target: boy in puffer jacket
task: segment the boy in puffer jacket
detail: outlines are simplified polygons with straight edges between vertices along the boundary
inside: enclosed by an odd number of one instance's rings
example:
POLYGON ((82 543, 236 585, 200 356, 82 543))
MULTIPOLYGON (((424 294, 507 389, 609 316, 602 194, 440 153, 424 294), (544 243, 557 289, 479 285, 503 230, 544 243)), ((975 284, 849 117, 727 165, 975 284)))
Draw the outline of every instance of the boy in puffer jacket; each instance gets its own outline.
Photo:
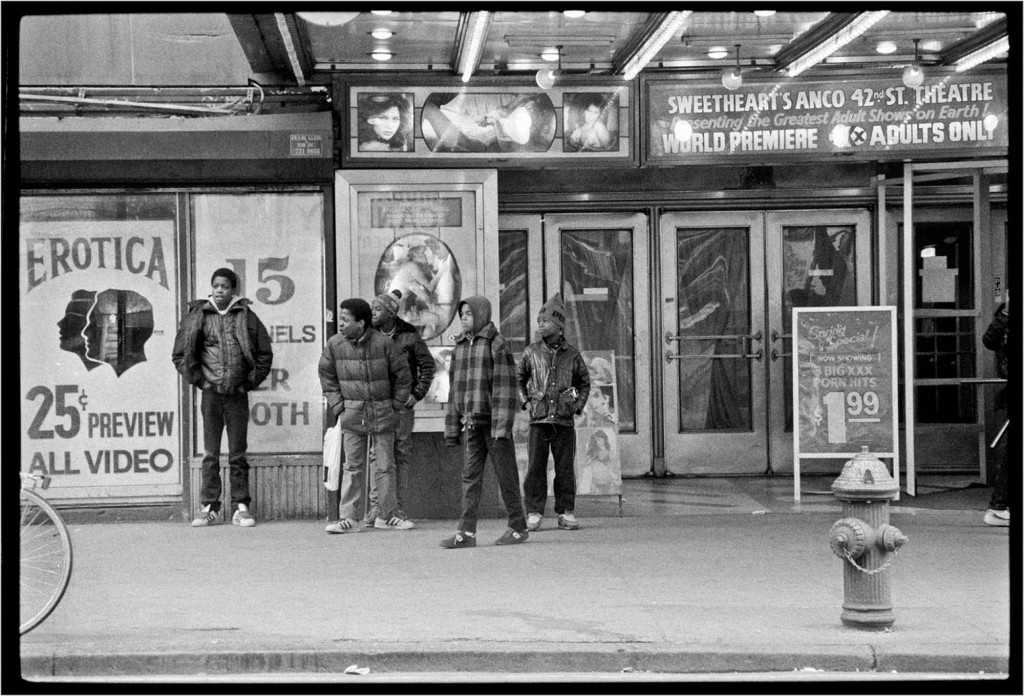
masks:
POLYGON ((458 531, 441 542, 442 547, 450 549, 476 547, 477 512, 480 500, 485 461, 490 457, 497 479, 501 496, 508 512, 509 527, 495 543, 499 545, 521 544, 528 539, 512 436, 512 428, 517 403, 514 359, 510 348, 491 320, 491 304, 484 296, 472 296, 461 301, 457 308, 464 332, 457 336, 454 357, 449 374, 451 386, 445 425, 445 444, 450 447, 462 446, 465 431, 462 508, 458 531))
POLYGON ((558 528, 572 530, 580 528, 574 514, 576 487, 574 464, 575 458, 574 417, 582 412, 590 393, 589 371, 578 350, 566 342, 563 333, 565 317, 564 305, 560 293, 549 299, 538 315, 538 328, 541 339, 526 348, 517 370, 520 399, 524 409, 529 409, 530 423, 528 446, 528 470, 523 484, 528 531, 537 531, 540 527, 547 500, 547 465, 550 452, 554 459, 554 510, 558 517, 558 528))
POLYGON ((399 413, 404 408, 411 390, 411 376, 408 362, 399 345, 372 327, 372 309, 364 299, 352 298, 341 302, 338 314, 338 332, 327 341, 318 365, 319 378, 331 417, 336 418, 341 427, 345 457, 340 488, 340 520, 327 525, 326 533, 341 534, 361 531, 360 522, 366 503, 367 449, 372 444, 376 455, 371 474, 374 478, 380 510, 373 526, 377 529, 394 530, 411 530, 415 524, 395 516, 396 507, 394 453, 395 432, 399 413))

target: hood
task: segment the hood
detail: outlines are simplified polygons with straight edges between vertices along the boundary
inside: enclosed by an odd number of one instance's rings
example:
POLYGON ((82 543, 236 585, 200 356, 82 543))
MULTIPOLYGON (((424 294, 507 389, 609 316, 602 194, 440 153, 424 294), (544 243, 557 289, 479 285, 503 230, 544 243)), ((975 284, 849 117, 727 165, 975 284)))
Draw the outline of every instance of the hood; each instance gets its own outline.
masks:
POLYGON ((461 314, 461 308, 463 304, 469 305, 473 313, 474 321, 472 328, 469 334, 477 334, 485 325, 491 321, 491 304, 487 298, 482 296, 477 295, 468 297, 459 302, 457 309, 457 315, 461 314))
MULTIPOLYGON (((250 301, 246 298, 239 296, 234 296, 222 313, 226 313, 238 307, 243 307, 249 305, 250 301)), ((208 297, 208 299, 196 301, 201 308, 205 311, 215 313, 219 312, 212 299, 208 297)))

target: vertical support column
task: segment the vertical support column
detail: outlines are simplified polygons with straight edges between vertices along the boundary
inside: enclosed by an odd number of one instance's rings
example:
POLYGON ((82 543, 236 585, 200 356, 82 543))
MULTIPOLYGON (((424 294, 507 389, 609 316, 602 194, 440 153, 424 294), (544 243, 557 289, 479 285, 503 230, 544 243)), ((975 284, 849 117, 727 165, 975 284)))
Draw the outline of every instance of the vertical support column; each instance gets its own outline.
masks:
POLYGON ((889 262, 887 252, 888 237, 886 207, 887 188, 884 175, 879 175, 876 180, 877 194, 877 246, 874 251, 875 267, 877 271, 877 293, 875 297, 875 303, 883 306, 887 304, 888 297, 887 292, 888 288, 889 262))
MULTIPOLYGON (((988 301, 991 274, 991 215, 989 197, 989 182, 984 170, 977 170, 972 178, 973 184, 973 247, 972 252, 974 260, 974 307, 976 319, 974 334, 975 350, 975 376, 983 376, 981 367, 985 350, 981 340, 985 324, 993 309, 988 301)), ((985 386, 975 385, 974 390, 977 415, 980 429, 978 435, 979 483, 987 483, 987 455, 985 405, 985 386)))
POLYGON ((904 228, 903 233, 903 292, 902 303, 904 324, 903 328, 904 348, 904 411, 907 493, 916 496, 916 467, 914 451, 916 422, 914 396, 915 328, 914 305, 915 277, 916 259, 914 255, 913 212, 913 164, 907 161, 904 165, 903 205, 904 228))

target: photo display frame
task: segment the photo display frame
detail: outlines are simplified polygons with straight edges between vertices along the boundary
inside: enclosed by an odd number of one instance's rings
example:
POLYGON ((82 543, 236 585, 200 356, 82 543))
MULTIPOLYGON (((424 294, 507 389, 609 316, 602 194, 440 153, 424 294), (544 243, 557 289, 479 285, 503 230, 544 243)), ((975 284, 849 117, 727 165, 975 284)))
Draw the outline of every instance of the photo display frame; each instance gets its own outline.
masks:
POLYGON ((398 316, 417 328, 439 366, 427 395, 416 407, 415 432, 443 432, 448 398, 448 366, 461 326, 455 312, 461 299, 479 294, 491 301, 493 322, 500 323, 499 310, 497 223, 497 172, 493 170, 465 172, 417 169, 404 171, 372 170, 346 170, 337 172, 335 189, 337 301, 355 297, 371 302, 377 294, 401 290, 398 316))
POLYGON ((344 166, 479 166, 502 167, 530 166, 553 161, 571 161, 575 165, 620 163, 634 166, 637 160, 635 127, 633 116, 633 85, 621 81, 583 82, 566 79, 564 84, 543 91, 532 80, 513 83, 477 81, 470 87, 458 82, 409 80, 388 81, 343 81, 337 92, 346 96, 340 107, 344 136, 338 140, 344 166))

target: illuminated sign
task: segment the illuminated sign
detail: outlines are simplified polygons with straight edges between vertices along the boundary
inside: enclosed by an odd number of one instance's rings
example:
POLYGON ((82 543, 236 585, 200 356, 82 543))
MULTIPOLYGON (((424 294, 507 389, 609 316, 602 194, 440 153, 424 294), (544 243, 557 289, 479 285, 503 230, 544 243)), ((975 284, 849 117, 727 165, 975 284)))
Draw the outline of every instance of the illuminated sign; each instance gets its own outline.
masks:
POLYGON ((1006 79, 1002 74, 936 75, 917 88, 905 87, 899 79, 866 78, 816 82, 749 82, 732 92, 718 83, 684 83, 652 79, 646 82, 649 131, 645 159, 651 163, 741 159, 774 159, 809 155, 844 155, 856 158, 885 159, 924 151, 1007 148, 1009 132, 1006 79))

